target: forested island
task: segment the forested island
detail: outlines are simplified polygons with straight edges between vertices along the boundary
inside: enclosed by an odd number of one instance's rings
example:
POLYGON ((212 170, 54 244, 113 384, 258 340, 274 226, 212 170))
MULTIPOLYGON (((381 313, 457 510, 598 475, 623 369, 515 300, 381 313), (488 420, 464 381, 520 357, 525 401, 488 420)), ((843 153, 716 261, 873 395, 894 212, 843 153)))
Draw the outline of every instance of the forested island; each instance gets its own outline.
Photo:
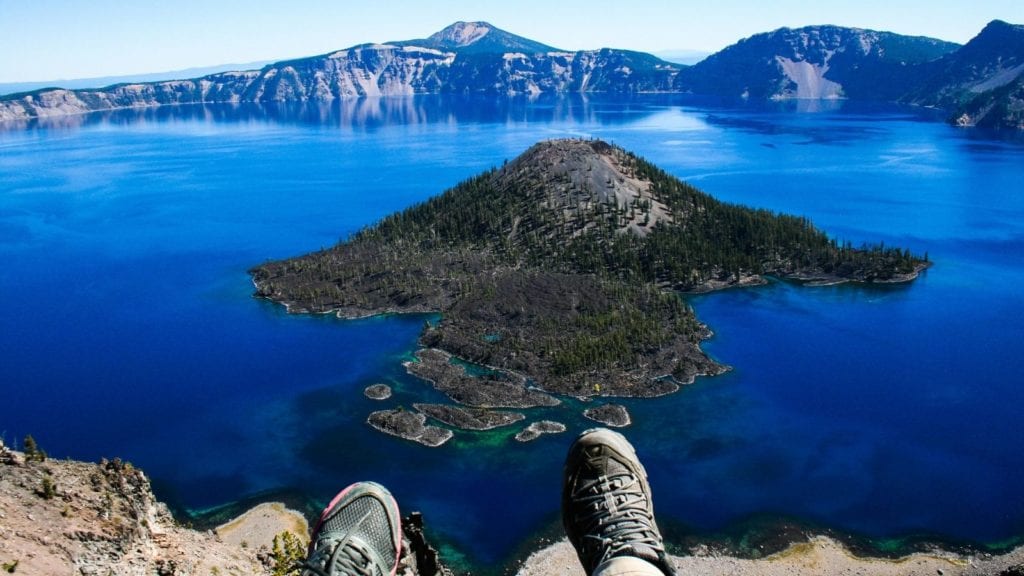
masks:
POLYGON ((711 334, 678 295, 765 282, 764 275, 815 283, 910 281, 929 263, 899 247, 843 245, 815 228, 807 219, 722 203, 630 152, 598 140, 553 140, 536 144, 515 160, 467 180, 440 195, 384 219, 331 248, 288 260, 266 263, 251 270, 257 295, 285 304, 291 312, 332 313, 351 318, 384 313, 441 312, 441 321, 424 325, 418 362, 410 363, 408 371, 431 381, 456 402, 480 408, 552 405, 537 396, 550 393, 580 397, 607 396, 648 397, 671 393, 697 376, 717 374, 726 369, 705 355, 698 345, 711 334), (471 371, 466 362, 487 368, 471 371))

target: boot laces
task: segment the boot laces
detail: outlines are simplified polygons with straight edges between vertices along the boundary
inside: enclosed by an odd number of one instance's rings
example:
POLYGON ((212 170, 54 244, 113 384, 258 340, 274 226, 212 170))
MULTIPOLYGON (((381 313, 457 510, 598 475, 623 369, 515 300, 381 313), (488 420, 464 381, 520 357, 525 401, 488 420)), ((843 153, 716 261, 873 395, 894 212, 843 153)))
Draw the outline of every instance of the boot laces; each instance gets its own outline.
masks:
POLYGON ((622 472, 583 482, 573 494, 576 505, 576 519, 582 530, 583 538, 603 552, 596 566, 611 558, 622 555, 632 555, 647 559, 656 560, 662 544, 654 529, 654 520, 649 510, 648 498, 641 488, 638 480, 631 472, 622 472))
POLYGON ((303 576, 374 576, 372 556, 367 546, 360 541, 349 538, 337 541, 327 548, 318 551, 300 565, 303 576))

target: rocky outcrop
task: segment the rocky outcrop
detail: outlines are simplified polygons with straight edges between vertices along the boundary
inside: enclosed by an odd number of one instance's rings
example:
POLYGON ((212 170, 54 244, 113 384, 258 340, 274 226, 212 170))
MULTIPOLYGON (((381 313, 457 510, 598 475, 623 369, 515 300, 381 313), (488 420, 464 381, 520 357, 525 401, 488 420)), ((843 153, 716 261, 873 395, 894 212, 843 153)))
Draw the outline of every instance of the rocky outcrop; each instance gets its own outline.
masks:
MULTIPOLYGON (((943 551, 939 549, 915 553, 899 558, 872 558, 853 553, 841 543, 827 536, 807 536, 783 550, 758 559, 742 558, 720 551, 714 545, 698 544, 684 552, 669 556, 668 560, 678 574, 697 574, 709 576, 812 576, 840 574, 855 574, 865 576, 1022 576, 1021 563, 1024 558, 1024 547, 1000 556, 985 554, 968 555, 943 551)), ((571 544, 565 539, 535 552, 526 559, 518 569, 515 576, 585 576, 584 571, 571 544)))
POLYGON ((483 431, 510 425, 525 419, 525 415, 521 413, 469 408, 443 404, 422 404, 418 403, 413 405, 416 410, 446 425, 465 430, 483 431))
POLYGON ((453 435, 452 431, 433 426, 426 425, 426 416, 420 413, 408 411, 402 408, 378 411, 371 413, 367 420, 368 424, 381 432, 419 443, 429 447, 439 447, 451 439, 453 435))
POLYGON ((489 370, 477 375, 469 374, 467 366, 454 361, 451 354, 439 349, 424 349, 416 352, 417 362, 406 362, 407 371, 411 374, 431 382, 435 388, 449 396, 455 402, 477 408, 516 408, 520 409, 544 406, 555 406, 559 404, 559 400, 539 390, 529 388, 525 377, 512 371, 497 369, 489 370))
POLYGON ((379 383, 368 386, 364 390, 364 394, 367 398, 375 400, 384 400, 389 399, 392 395, 392 389, 386 384, 379 383))
MULTIPOLYGON (((211 531, 200 532, 180 525, 154 496, 145 473, 122 460, 104 460, 97 464, 31 457, 7 448, 0 440, 0 571, 29 576, 74 575, 79 576, 208 576, 212 574, 243 574, 255 576, 289 573, 281 570, 292 565, 291 558, 277 557, 273 551, 273 538, 287 532, 294 537, 301 556, 309 537, 307 519, 279 503, 262 503, 211 531)), ((415 512, 402 520, 403 542, 397 576, 450 576, 452 572, 443 565, 439 554, 425 537, 423 515, 415 512)))
POLYGON ((523 443, 533 441, 539 438, 543 435, 550 434, 556 434, 565 432, 567 428, 564 424, 548 420, 541 421, 532 423, 526 428, 515 435, 515 440, 523 443))
POLYGON ((175 574, 204 576, 214 573, 270 574, 270 569, 258 558, 260 542, 245 547, 222 542, 214 534, 197 532, 178 526, 165 505, 155 500, 146 474, 127 463, 115 460, 92 464, 65 460, 25 461, 24 454, 0 448, 0 563, 13 574, 124 575, 175 574))
POLYGON ((605 425, 619 428, 631 425, 632 421, 629 413, 625 406, 614 404, 607 404, 586 409, 583 414, 587 418, 605 425))

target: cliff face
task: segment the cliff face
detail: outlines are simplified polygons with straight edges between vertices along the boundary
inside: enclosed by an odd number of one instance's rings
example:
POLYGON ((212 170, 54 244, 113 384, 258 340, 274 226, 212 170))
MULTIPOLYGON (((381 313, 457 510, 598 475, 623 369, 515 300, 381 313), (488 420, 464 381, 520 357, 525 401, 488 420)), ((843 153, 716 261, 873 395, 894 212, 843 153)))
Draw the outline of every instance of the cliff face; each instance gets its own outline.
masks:
POLYGON ((236 102, 245 100, 247 90, 259 73, 255 71, 221 73, 194 80, 180 80, 152 83, 122 84, 98 90, 69 90, 57 88, 40 90, 26 94, 9 96, 0 100, 0 121, 77 114, 99 110, 144 107, 171 104, 185 104, 205 102, 236 102))
POLYGON ((543 92, 640 92, 672 90, 673 80, 681 67, 647 54, 611 49, 567 52, 505 32, 483 22, 459 22, 425 39, 377 44, 366 44, 320 56, 276 63, 255 71, 221 73, 191 80, 119 85, 93 90, 47 89, 0 98, 0 121, 81 113, 100 110, 173 104, 329 100, 354 97, 449 93, 535 94, 543 92))
POLYGON ((927 80, 903 97, 905 102, 951 110, 953 118, 961 125, 976 125, 994 128, 1024 129, 1024 27, 994 20, 961 49, 927 65, 927 80))
POLYGON ((144 472, 119 461, 90 464, 80 462, 48 460, 40 462, 26 461, 24 454, 6 449, 0 443, 0 564, 9 573, 29 575, 150 575, 154 574, 203 575, 219 572, 225 574, 270 574, 270 570, 258 558, 256 549, 222 542, 211 533, 201 533, 178 526, 165 505, 155 500, 144 472))
POLYGON ((994 20, 966 45, 962 46, 929 38, 903 36, 890 33, 830 26, 814 26, 794 30, 786 28, 746 39, 679 73, 674 81, 677 90, 702 94, 763 99, 811 98, 847 98, 859 100, 894 101, 949 110, 951 121, 964 126, 981 126, 999 129, 1024 129, 1024 26, 994 20))
POLYGON ((884 32, 834 26, 814 26, 797 29, 785 28, 748 38, 713 55, 681 73, 676 80, 676 87, 683 91, 732 97, 767 98, 806 98, 815 99, 847 97, 857 99, 894 100, 912 86, 917 76, 912 70, 919 64, 933 60, 956 49, 958 45, 929 38, 910 37, 884 32))
MULTIPOLYGON (((287 569, 304 556, 310 528, 302 515, 277 503, 260 504, 212 531, 200 532, 177 524, 167 507, 156 499, 144 472, 117 459, 96 464, 38 457, 6 448, 0 440, 0 572, 29 576, 77 575, 88 576, 208 576, 212 574, 260 576, 298 573, 287 569), (287 530, 294 538, 281 555, 274 554, 274 538, 287 530)), ((415 512, 403 520, 403 553, 397 574, 401 576, 450 576, 451 572, 441 564, 438 553, 425 538, 422 515, 415 512)))

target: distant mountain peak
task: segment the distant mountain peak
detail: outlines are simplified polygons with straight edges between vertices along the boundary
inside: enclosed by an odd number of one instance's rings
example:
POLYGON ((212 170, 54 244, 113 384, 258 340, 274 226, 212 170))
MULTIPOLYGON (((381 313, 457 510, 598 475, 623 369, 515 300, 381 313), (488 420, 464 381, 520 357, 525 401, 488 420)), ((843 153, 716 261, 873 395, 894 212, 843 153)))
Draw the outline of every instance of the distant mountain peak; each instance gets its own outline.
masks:
POLYGON ((428 39, 435 42, 456 47, 462 47, 472 45, 481 39, 495 28, 488 23, 481 21, 471 22, 459 21, 452 24, 440 31, 430 36, 428 39))
POLYGON ((995 19, 988 23, 982 31, 983 34, 987 31, 1005 30, 1022 29, 1024 26, 1009 23, 1003 20, 995 19))
POLYGON ((416 44, 431 48, 462 53, 491 54, 498 54, 516 52, 531 54, 558 52, 562 50, 505 31, 485 21, 457 21, 425 39, 412 41, 398 42, 399 45, 416 44))
MULTIPOLYGON (((1024 25, 1013 24, 1000 20, 993 20, 985 26, 969 44, 980 40, 985 41, 997 42, 1009 40, 1019 42, 1021 37, 1024 36, 1024 25)), ((1012 51, 1019 50, 1019 47, 1012 47, 1006 46, 1012 51)))
MULTIPOLYGON (((998 60, 1001 66, 1005 66, 1011 62, 1019 62, 1024 54, 1024 25, 1011 24, 1001 20, 993 20, 966 44, 957 58, 968 60, 975 59, 998 60)), ((976 65, 981 62, 974 62, 971 64, 976 65)))

